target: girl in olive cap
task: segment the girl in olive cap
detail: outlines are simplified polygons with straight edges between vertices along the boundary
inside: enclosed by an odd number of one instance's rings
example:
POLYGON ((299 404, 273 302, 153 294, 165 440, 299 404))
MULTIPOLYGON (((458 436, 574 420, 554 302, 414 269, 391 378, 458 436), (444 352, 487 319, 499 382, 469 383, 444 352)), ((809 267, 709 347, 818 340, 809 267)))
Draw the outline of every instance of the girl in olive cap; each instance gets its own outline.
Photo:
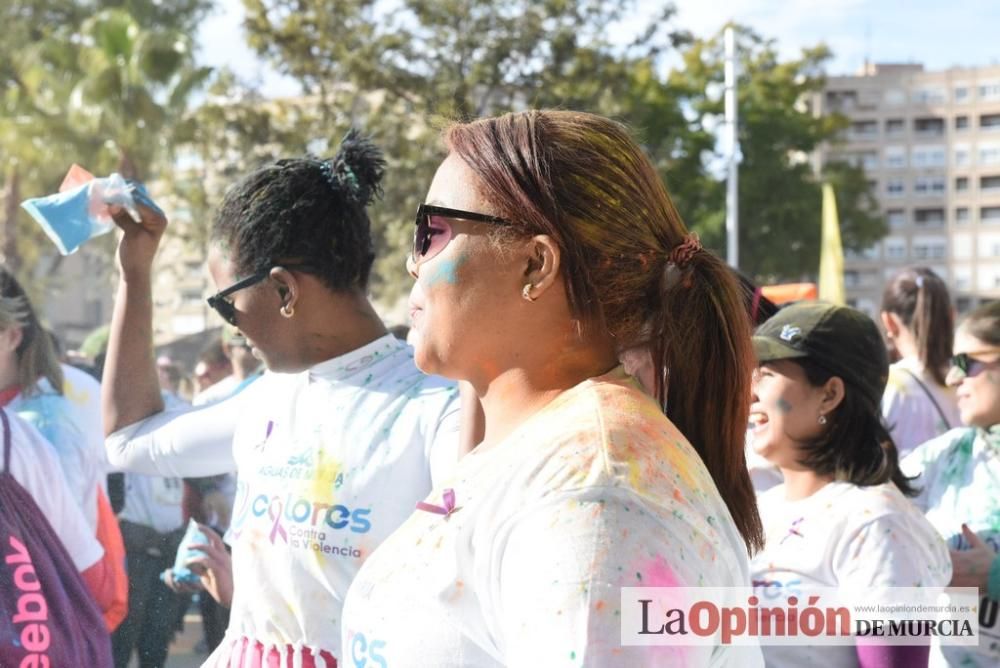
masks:
MULTIPOLYGON (((843 590, 868 591, 883 587, 945 586, 952 575, 944 542, 906 496, 914 492, 899 470, 895 449, 881 415, 880 404, 888 369, 887 357, 877 326, 864 314, 851 308, 819 303, 804 303, 785 308, 759 328, 753 340, 758 359, 750 417, 750 431, 753 448, 781 469, 785 482, 757 497, 766 535, 766 546, 753 560, 751 568, 755 589, 763 600, 784 600, 783 592, 796 592, 803 601, 811 587, 837 587, 843 590)), ((763 646, 768 666, 863 666, 926 665, 929 647, 858 644, 854 646, 763 646)))

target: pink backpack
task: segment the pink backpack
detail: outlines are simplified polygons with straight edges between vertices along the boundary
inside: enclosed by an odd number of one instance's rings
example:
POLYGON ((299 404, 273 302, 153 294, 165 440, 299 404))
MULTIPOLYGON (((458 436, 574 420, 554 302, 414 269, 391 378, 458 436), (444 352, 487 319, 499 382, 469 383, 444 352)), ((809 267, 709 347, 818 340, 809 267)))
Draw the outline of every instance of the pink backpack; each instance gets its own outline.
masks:
POLYGON ((100 612, 61 541, 31 496, 14 478, 10 471, 11 431, 7 412, 0 407, 0 418, 3 424, 3 470, 0 474, 0 665, 4 668, 60 668, 72 666, 102 668, 112 666, 110 639, 100 612))

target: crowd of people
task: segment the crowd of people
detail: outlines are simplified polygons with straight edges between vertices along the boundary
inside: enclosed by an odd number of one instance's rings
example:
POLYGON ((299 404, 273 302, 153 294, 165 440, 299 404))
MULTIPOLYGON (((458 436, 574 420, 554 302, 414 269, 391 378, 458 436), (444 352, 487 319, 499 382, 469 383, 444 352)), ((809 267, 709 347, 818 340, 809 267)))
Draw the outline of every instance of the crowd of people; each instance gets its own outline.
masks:
MULTIPOLYGON (((808 585, 851 588, 972 586, 996 606, 1000 585, 1000 303, 988 303, 965 315, 958 326, 945 282, 927 268, 906 269, 887 283, 878 323, 851 307, 804 301, 779 309, 689 233, 657 171, 625 127, 601 116, 567 111, 528 111, 451 125, 443 135, 445 156, 417 213, 407 269, 412 277, 409 344, 384 326, 367 295, 374 254, 368 207, 379 194, 386 162, 373 142, 352 130, 331 159, 286 159, 257 169, 229 187, 212 223, 207 268, 219 292, 207 299, 227 327, 194 367, 197 395, 183 399, 177 366, 153 353, 152 265, 169 222, 163 213, 140 203, 141 223, 117 210, 119 279, 101 384, 60 362, 21 285, 4 271, 0 299, 0 401, 13 439, 3 465, 36 502, 59 538, 44 549, 70 557, 63 578, 92 600, 94 614, 75 619, 100 665, 163 667, 174 631, 196 593, 205 624, 206 666, 784 666, 997 665, 997 648, 864 643, 835 647, 622 645, 621 587, 750 587, 769 593, 808 585), (206 540, 181 549, 196 580, 178 579, 174 568, 188 519, 198 522, 206 540), (108 488, 109 472, 124 473, 121 492, 108 488)), ((19 631, 0 625, 1 644, 19 631)))

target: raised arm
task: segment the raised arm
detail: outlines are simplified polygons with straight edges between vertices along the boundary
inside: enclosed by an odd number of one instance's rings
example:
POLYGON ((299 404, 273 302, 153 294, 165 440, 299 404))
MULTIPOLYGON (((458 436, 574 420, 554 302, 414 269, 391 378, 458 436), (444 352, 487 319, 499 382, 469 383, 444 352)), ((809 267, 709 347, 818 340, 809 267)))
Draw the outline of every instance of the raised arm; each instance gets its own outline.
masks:
POLYGON ((111 322, 102 387, 102 407, 105 436, 164 409, 154 359, 152 328, 152 265, 159 243, 167 224, 166 216, 140 202, 138 206, 143 220, 136 224, 124 210, 113 211, 114 221, 123 232, 118 248, 119 285, 111 322))

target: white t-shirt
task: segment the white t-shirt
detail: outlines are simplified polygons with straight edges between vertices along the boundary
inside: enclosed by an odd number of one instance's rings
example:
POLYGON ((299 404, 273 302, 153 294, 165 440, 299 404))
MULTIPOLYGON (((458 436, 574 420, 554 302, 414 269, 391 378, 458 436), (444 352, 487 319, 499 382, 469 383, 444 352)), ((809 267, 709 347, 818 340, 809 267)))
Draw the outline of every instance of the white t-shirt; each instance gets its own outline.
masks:
POLYGON ((621 586, 748 586, 749 576, 746 547, 699 456, 655 404, 623 370, 619 369, 565 391, 496 446, 464 456, 451 479, 437 486, 425 501, 441 506, 445 488, 454 490, 456 509, 450 517, 419 510, 366 561, 351 588, 344 611, 344 665, 372 667, 616 666, 713 665, 752 666, 761 663, 758 648, 692 647, 621 647, 620 594, 621 586))
MULTIPOLYGON (((17 416, 13 411, 7 410, 11 431, 11 475, 31 496, 62 542, 77 569, 82 572, 95 564, 103 557, 104 551, 81 511, 79 499, 75 498, 63 474, 58 457, 53 448, 35 428, 17 416)), ((0 432, 0 468, 3 468, 3 440, 0 432)))
MULTIPOLYGON (((964 550, 970 548, 961 531, 961 524, 965 523, 995 550, 1000 551, 1000 425, 989 431, 966 427, 954 429, 919 447, 901 462, 901 468, 908 476, 919 476, 912 482, 921 492, 913 501, 926 513, 926 517, 954 550, 964 550)), ((974 668, 1000 665, 1000 647, 989 652, 988 645, 1000 641, 1000 621, 992 615, 992 627, 980 627, 981 639, 979 651, 961 647, 943 647, 943 652, 949 663, 974 668), (985 638, 984 631, 988 632, 990 639, 985 638)), ((997 604, 988 602, 985 596, 981 599, 981 609, 989 609, 997 604)), ((945 660, 932 653, 932 665, 939 665, 945 660)))
POLYGON ((357 350, 297 374, 268 373, 233 398, 178 416, 161 414, 112 434, 107 444, 112 462, 142 473, 195 478, 238 470, 237 494, 228 539, 233 547, 233 574, 236 585, 227 637, 205 665, 226 665, 238 659, 243 647, 293 660, 339 658, 341 609, 348 587, 364 560, 411 512, 432 487, 432 475, 450 472, 458 455, 458 401, 454 383, 420 374, 409 347, 388 335, 357 350))
POLYGON ((93 427, 84 405, 73 402, 75 395, 58 395, 46 379, 41 379, 38 384, 38 391, 30 396, 20 393, 8 405, 9 412, 13 412, 39 430, 43 436, 54 448, 71 492, 92 531, 96 536, 97 520, 97 495, 99 487, 103 488, 106 477, 106 461, 103 454, 98 455, 94 445, 94 436, 87 431, 93 427))
MULTIPOLYGON (((809 497, 794 501, 786 500, 784 483, 758 496, 758 505, 766 535, 766 548, 755 556, 751 565, 755 589, 759 590, 774 587, 793 590, 805 587, 839 587, 852 590, 890 587, 946 586, 951 576, 951 564, 946 545, 916 507, 891 483, 863 488, 846 482, 831 482, 809 497)), ((767 666, 798 668, 805 666, 853 667, 858 665, 856 650, 852 646, 782 647, 771 645, 763 648, 767 666)))
POLYGON ((919 360, 915 358, 905 358, 890 366, 888 379, 882 402, 882 412, 900 456, 904 456, 919 445, 961 424, 954 389, 940 386, 919 360))

